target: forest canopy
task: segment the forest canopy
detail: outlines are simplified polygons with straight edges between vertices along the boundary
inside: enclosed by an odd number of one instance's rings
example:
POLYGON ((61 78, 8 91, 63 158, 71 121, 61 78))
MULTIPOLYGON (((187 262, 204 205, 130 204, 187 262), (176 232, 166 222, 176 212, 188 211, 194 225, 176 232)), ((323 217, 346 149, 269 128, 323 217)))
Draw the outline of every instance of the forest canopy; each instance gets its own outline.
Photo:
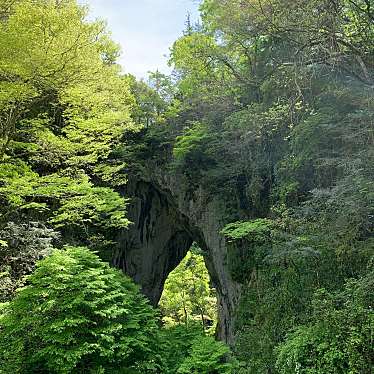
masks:
POLYGON ((374 6, 373 0, 203 0, 200 4, 200 21, 194 25, 188 16, 184 32, 170 48, 171 76, 153 71, 146 82, 123 72, 119 64, 120 48, 111 38, 105 22, 88 18, 89 8, 71 0, 0 0, 0 373, 128 373, 271 374, 275 373, 368 374, 373 371, 374 157, 374 6), (159 255, 149 269, 168 269, 169 279, 159 281, 164 291, 158 307, 151 305, 128 274, 139 280, 125 259, 115 261, 128 247, 142 256, 131 234, 138 229, 144 241, 164 235, 153 231, 157 224, 144 218, 153 208, 165 234, 171 229, 163 224, 165 210, 185 230, 193 246, 177 268, 183 242, 176 240, 166 244, 168 259, 159 255), (127 195, 127 186, 138 186, 151 185, 153 195, 127 195), (235 292, 235 305, 225 303, 226 291, 235 292), (233 333, 220 343, 222 326, 233 333), (136 219, 150 223, 146 233, 136 219), (157 207, 150 207, 153 196, 159 197, 157 207), (200 203, 205 210, 195 210, 200 203))

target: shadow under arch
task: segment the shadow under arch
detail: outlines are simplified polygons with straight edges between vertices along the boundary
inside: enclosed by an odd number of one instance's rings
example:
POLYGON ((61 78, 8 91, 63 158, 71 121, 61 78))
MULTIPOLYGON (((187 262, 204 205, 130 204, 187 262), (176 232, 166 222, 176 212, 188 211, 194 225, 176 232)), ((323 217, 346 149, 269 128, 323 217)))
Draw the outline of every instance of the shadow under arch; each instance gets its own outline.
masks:
MULTIPOLYGON (((157 306, 163 291, 164 284, 170 272, 176 268, 185 256, 194 241, 205 253, 205 262, 213 285, 217 292, 218 312, 217 336, 228 344, 232 344, 234 340, 233 323, 235 307, 239 296, 239 287, 231 278, 226 268, 226 261, 224 241, 220 236, 218 223, 212 222, 204 218, 208 210, 213 208, 209 205, 202 205, 189 211, 185 206, 192 206, 193 202, 187 201, 186 197, 175 196, 170 190, 162 189, 154 183, 146 181, 132 179, 128 183, 121 193, 130 200, 127 209, 127 215, 132 223, 128 229, 123 231, 118 238, 118 248, 113 254, 111 263, 134 279, 153 306, 157 306), (188 214, 193 212, 193 216, 188 214)), ((215 212, 210 212, 213 218, 215 212)))

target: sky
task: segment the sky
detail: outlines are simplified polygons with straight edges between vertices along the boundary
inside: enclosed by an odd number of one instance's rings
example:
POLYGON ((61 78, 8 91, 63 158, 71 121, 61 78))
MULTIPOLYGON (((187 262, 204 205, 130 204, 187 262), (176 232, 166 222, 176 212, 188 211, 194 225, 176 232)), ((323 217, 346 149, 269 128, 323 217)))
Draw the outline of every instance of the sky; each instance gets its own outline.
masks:
POLYGON ((198 0, 79 0, 80 3, 87 4, 90 8, 90 18, 100 18, 106 20, 108 24, 108 28, 112 33, 113 40, 121 45, 122 51, 120 62, 126 73, 130 73, 139 78, 145 78, 148 71, 158 70, 165 73, 171 72, 167 64, 169 49, 173 43, 183 33, 188 12, 193 22, 198 20, 198 0))

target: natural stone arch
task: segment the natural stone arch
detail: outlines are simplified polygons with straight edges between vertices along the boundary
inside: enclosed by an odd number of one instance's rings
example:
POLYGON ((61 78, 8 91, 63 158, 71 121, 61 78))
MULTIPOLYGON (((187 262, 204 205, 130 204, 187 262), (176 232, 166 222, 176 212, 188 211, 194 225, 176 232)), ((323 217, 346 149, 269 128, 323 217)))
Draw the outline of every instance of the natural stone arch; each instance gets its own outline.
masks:
POLYGON ((219 235, 220 224, 217 203, 213 200, 207 200, 201 190, 196 194, 184 193, 180 186, 174 190, 172 183, 168 183, 167 187, 161 188, 158 183, 138 180, 131 180, 122 193, 131 200, 128 207, 128 217, 133 223, 130 228, 124 231, 119 239, 119 248, 113 257, 112 263, 134 279, 141 287, 144 294, 148 297, 152 304, 156 306, 161 296, 164 284, 169 273, 182 261, 194 241, 206 252, 205 260, 212 282, 217 291, 218 309, 218 337, 230 344, 234 341, 233 326, 234 311, 239 295, 239 287, 232 279, 226 268, 226 256, 224 239, 219 235), (179 191, 175 195, 172 191, 179 191))

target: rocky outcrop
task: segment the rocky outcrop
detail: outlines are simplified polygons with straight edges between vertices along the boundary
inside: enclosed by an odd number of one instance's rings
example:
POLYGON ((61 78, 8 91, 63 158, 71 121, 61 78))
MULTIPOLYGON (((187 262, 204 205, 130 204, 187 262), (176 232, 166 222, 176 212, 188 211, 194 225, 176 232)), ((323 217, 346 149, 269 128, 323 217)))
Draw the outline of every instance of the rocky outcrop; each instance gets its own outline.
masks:
POLYGON ((128 209, 128 217, 133 223, 129 229, 123 232, 119 240, 120 248, 113 257, 113 264, 120 268, 134 279, 136 283, 140 284, 144 293, 150 300, 153 305, 157 305, 161 295, 164 283, 169 273, 176 267, 186 254, 192 243, 196 242, 206 253, 205 260, 213 284, 217 291, 219 320, 218 335, 225 342, 232 343, 234 338, 233 329, 234 310, 238 300, 239 292, 239 286, 232 279, 226 267, 226 254, 224 238, 218 233, 223 226, 222 213, 225 209, 221 202, 210 196, 201 188, 197 188, 191 191, 177 178, 163 176, 147 181, 134 179, 129 182, 123 191, 124 195, 130 199, 128 209))

